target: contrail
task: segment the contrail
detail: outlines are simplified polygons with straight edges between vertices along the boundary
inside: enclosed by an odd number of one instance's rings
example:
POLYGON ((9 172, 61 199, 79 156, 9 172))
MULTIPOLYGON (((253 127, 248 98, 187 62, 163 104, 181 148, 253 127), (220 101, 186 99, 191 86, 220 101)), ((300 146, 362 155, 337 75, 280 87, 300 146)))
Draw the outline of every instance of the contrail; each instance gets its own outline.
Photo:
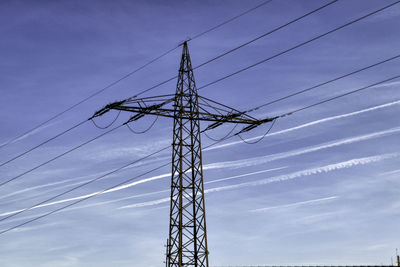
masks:
MULTIPOLYGON (((400 153, 391 153, 374 156, 353 159, 337 163, 295 172, 289 174, 281 175, 257 181, 251 182, 247 182, 233 185, 225 186, 218 187, 205 190, 205 193, 218 192, 228 190, 239 189, 239 188, 255 186, 263 185, 271 183, 280 182, 302 177, 321 173, 325 173, 341 169, 354 167, 355 166, 378 162, 387 159, 398 157, 400 153)), ((150 206, 160 204, 169 201, 169 198, 163 198, 161 199, 139 203, 123 206, 117 209, 123 209, 150 206)))
POLYGON ((330 196, 332 197, 328 197, 316 199, 305 201, 298 202, 282 205, 274 206, 250 210, 248 211, 252 212, 263 212, 271 210, 278 209, 294 207, 310 204, 312 204, 326 201, 333 200, 338 198, 338 196, 330 196))
POLYGON ((209 189, 204 191, 213 192, 217 192, 225 190, 235 189, 243 187, 262 185, 289 180, 297 178, 321 173, 325 173, 340 169, 348 168, 353 167, 359 165, 363 165, 367 164, 381 161, 387 159, 398 157, 400 153, 388 153, 388 154, 352 159, 350 160, 315 168, 308 169, 287 174, 265 179, 259 181, 251 182, 247 182, 229 186, 225 186, 209 189))
POLYGON ((7 144, 12 144, 19 141, 24 139, 30 136, 42 131, 43 130, 56 124, 61 123, 59 122, 53 122, 53 123, 46 125, 44 125, 36 129, 31 132, 27 133, 12 141, 7 141, 0 144, 0 147, 7 144))

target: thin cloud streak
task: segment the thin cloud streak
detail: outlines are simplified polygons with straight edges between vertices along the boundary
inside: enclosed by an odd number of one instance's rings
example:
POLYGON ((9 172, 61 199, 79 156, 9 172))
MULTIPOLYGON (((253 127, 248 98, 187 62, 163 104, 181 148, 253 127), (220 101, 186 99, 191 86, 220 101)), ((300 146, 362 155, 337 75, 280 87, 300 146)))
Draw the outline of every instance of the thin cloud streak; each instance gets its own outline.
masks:
POLYGON ((218 182, 235 179, 244 177, 252 175, 264 173, 273 171, 277 170, 281 170, 287 168, 287 166, 285 166, 277 168, 269 169, 253 172, 248 173, 234 176, 218 179, 206 182, 205 184, 215 183, 218 182))
POLYGON ((353 159, 333 164, 331 164, 320 167, 303 170, 288 174, 278 176, 254 182, 249 182, 228 186, 219 187, 207 190, 205 191, 212 192, 217 192, 225 190, 234 189, 250 186, 264 185, 271 183, 285 181, 306 176, 322 173, 326 173, 337 170, 356 166, 361 165, 378 162, 387 159, 398 157, 400 153, 389 153, 375 156, 366 157, 353 159))
POLYGON ((10 141, 6 141, 0 144, 0 146, 2 146, 8 144, 12 144, 27 138, 28 137, 40 132, 47 128, 51 127, 52 126, 60 123, 60 121, 56 121, 58 122, 55 122, 41 126, 34 130, 19 137, 14 140, 10 141))
POLYGON ((388 171, 390 172, 385 172, 380 174, 381 176, 386 175, 390 175, 400 173, 400 169, 396 169, 398 170, 388 171))
POLYGON ((271 210, 282 209, 288 208, 301 206, 311 204, 319 203, 336 199, 339 197, 337 196, 330 196, 332 197, 328 197, 310 200, 298 202, 282 205, 268 207, 264 208, 260 208, 251 210, 248 211, 252 212, 263 212, 271 210))
MULTIPOLYGON (((302 177, 316 174, 325 173, 331 172, 337 170, 354 167, 354 166, 363 165, 397 157, 400 155, 400 153, 391 153, 374 156, 353 159, 337 163, 295 172, 289 174, 281 175, 253 182, 247 182, 233 185, 225 186, 218 187, 205 190, 205 193, 219 192, 223 191, 255 186, 263 185, 271 183, 280 182, 286 181, 302 177)), ((162 203, 168 202, 170 198, 163 198, 161 199, 129 205, 123 206, 117 209, 135 208, 138 207, 143 207, 161 204, 162 203)))

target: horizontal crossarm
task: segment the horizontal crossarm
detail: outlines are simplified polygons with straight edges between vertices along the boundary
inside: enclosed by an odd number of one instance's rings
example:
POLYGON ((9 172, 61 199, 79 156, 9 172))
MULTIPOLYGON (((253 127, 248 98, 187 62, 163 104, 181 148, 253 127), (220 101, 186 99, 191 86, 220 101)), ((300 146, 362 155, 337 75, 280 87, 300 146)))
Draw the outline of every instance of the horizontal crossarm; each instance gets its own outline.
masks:
MULTIPOLYGON (((268 118, 261 120, 252 117, 235 109, 204 97, 198 96, 199 102, 199 110, 197 114, 192 114, 189 108, 184 107, 179 116, 183 119, 204 121, 211 122, 203 131, 214 129, 225 123, 245 124, 247 126, 242 129, 240 133, 251 130, 262 124, 275 120, 277 118, 268 118)), ((135 121, 146 115, 152 115, 170 118, 175 118, 176 114, 174 106, 176 95, 162 95, 158 96, 135 99, 127 99, 122 101, 118 101, 107 105, 103 108, 95 113, 91 118, 101 116, 111 110, 127 111, 134 113, 125 124, 135 121)))

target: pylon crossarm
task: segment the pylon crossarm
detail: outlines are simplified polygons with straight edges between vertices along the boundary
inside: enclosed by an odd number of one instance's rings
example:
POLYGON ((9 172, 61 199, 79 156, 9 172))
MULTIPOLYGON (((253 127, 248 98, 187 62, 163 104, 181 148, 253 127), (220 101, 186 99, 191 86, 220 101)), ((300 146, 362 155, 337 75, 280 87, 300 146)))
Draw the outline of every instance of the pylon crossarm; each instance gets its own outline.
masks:
MULTIPOLYGON (((95 113, 93 117, 101 116, 111 110, 128 111, 128 112, 137 113, 131 117, 126 123, 128 123, 139 119, 145 115, 152 115, 164 117, 175 118, 175 108, 173 105, 176 95, 160 95, 162 96, 149 97, 137 99, 129 99, 112 103, 107 105, 103 108, 95 113), (172 104, 172 108, 162 108, 168 104, 172 104)), ((192 119, 196 117, 201 121, 206 121, 215 122, 207 127, 207 130, 213 129, 225 123, 233 123, 253 125, 258 125, 263 122, 227 106, 200 96, 199 99, 210 101, 212 101, 215 106, 211 106, 208 102, 202 103, 204 104, 199 103, 199 111, 195 114, 187 110, 183 109, 181 113, 182 119, 192 119), (209 109, 213 109, 214 113, 209 111, 209 109)))
MULTIPOLYGON (((251 120, 243 118, 235 118, 229 115, 226 116, 217 114, 200 112, 197 120, 204 121, 215 122, 207 127, 208 130, 213 129, 225 123, 245 124, 252 125, 258 125, 263 123, 258 120, 251 120)), ((174 110, 170 109, 166 109, 160 108, 156 109, 136 107, 117 107, 114 109, 119 110, 129 111, 135 113, 137 113, 129 119, 126 123, 138 120, 145 115, 153 115, 162 117, 175 118, 174 110)), ((195 114, 188 112, 186 112, 180 115, 180 119, 192 120, 195 118, 195 114)))
MULTIPOLYGON (((234 108, 230 107, 226 105, 210 99, 203 96, 198 95, 199 102, 200 101, 201 101, 206 105, 211 108, 215 110, 222 111, 220 110, 224 111, 228 110, 228 112, 242 116, 252 120, 257 120, 257 119, 249 115, 244 112, 238 110, 234 108), (208 103, 211 102, 212 104, 208 103)), ((202 106, 201 102, 198 106, 202 106)))
POLYGON ((117 101, 109 104, 94 113, 94 114, 90 119, 101 116, 108 112, 112 110, 123 110, 130 111, 129 107, 136 105, 143 109, 156 109, 170 103, 174 101, 175 95, 171 94, 167 95, 163 95, 152 97, 139 98, 133 99, 129 98, 121 101, 117 101))

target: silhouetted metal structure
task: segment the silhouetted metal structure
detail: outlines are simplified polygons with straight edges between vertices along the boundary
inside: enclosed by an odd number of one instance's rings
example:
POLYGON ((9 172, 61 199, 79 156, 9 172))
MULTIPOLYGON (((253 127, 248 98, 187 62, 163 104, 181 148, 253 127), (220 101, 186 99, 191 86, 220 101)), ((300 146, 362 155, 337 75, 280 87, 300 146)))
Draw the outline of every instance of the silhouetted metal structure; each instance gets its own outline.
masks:
POLYGON ((208 254, 205 207, 201 141, 201 133, 215 128, 225 123, 232 123, 245 125, 237 134, 248 131, 264 123, 272 121, 276 118, 269 118, 262 120, 258 120, 235 109, 198 95, 197 91, 187 43, 184 41, 176 91, 175 95, 163 95, 154 97, 138 98, 132 98, 112 103, 95 113, 94 117, 102 115, 112 109, 134 112, 135 113, 125 124, 135 121, 146 115, 152 115, 173 118, 172 167, 170 207, 170 218, 166 265, 170 267, 194 266, 199 267, 208 266, 208 254), (200 121, 211 122, 202 132, 200 126, 200 121))

